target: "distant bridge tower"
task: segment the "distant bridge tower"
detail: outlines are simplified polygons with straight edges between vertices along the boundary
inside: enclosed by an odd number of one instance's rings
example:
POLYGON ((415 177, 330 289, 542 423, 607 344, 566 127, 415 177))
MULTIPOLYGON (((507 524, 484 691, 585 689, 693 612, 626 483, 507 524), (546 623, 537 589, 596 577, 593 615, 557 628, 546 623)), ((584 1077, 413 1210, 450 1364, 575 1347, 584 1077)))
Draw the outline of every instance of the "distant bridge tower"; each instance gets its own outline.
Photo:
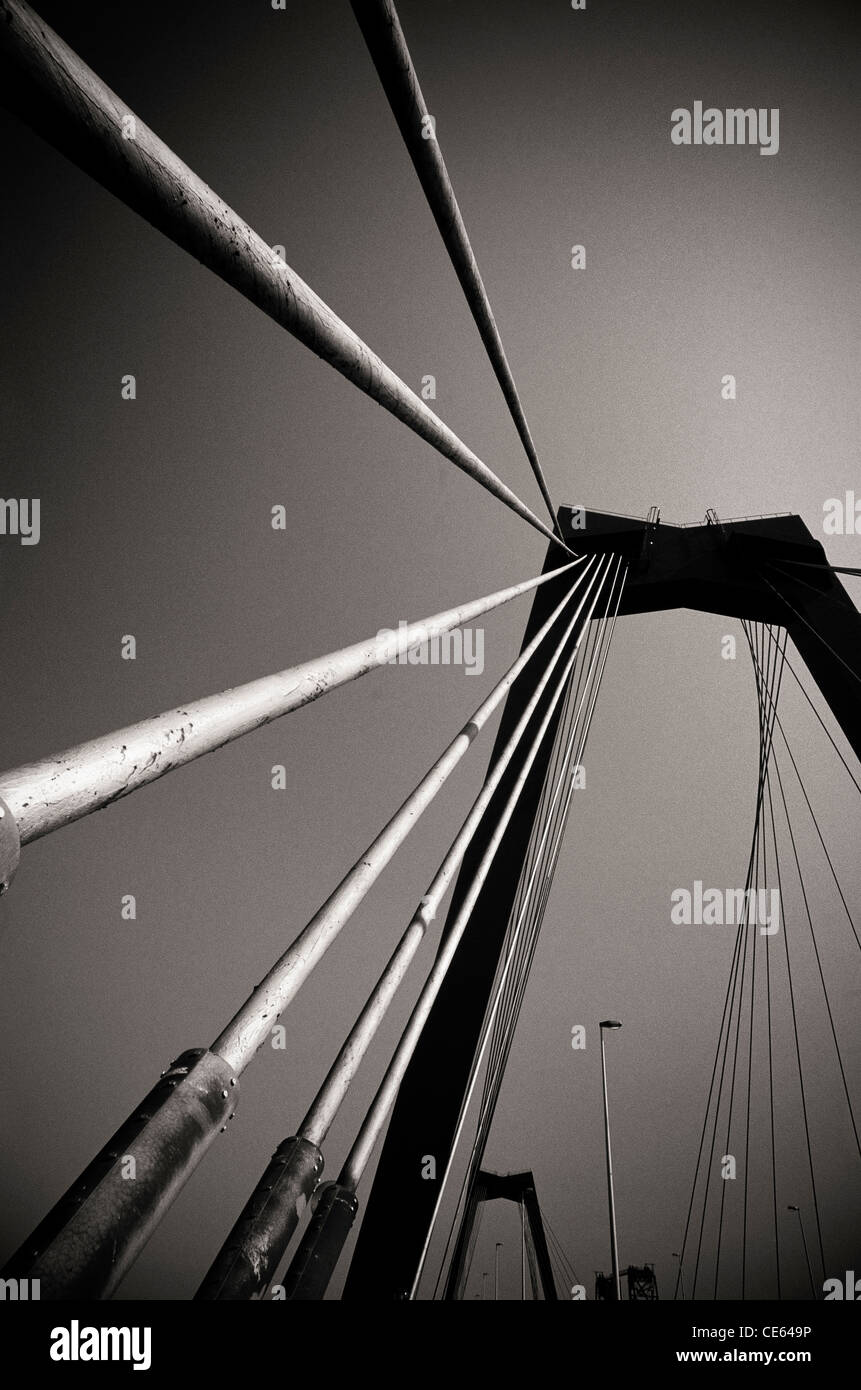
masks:
MULTIPOLYGON (((653 1264, 648 1263, 642 1267, 630 1266, 621 1272, 621 1278, 627 1281, 627 1296, 630 1301, 657 1301, 659 1297, 656 1278, 653 1264)), ((595 1299, 599 1301, 614 1301, 614 1286, 612 1276, 596 1273, 595 1299)))
POLYGON ((557 1295, 545 1232, 531 1171, 502 1175, 480 1170, 472 1187, 449 1270, 445 1294, 446 1299, 462 1299, 469 1266, 469 1259, 479 1204, 485 1201, 505 1198, 521 1204, 530 1231, 544 1301, 557 1301, 557 1295))

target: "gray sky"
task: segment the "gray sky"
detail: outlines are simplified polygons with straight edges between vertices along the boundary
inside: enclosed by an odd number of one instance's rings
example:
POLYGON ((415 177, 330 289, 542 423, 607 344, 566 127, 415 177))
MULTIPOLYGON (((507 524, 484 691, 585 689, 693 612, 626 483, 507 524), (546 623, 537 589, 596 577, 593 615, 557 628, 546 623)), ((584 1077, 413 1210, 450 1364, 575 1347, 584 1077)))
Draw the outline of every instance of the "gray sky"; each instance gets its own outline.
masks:
MULTIPOLYGON (((403 3, 398 10, 555 500, 640 515, 656 502, 668 521, 796 510, 820 539, 825 499, 858 491, 858 118, 849 5, 591 2, 582 14, 563 4, 403 3), (693 103, 780 108, 780 151, 671 145, 670 112, 693 103), (721 376, 736 375, 738 399, 721 401, 721 376), (570 269, 572 244, 586 244, 586 270, 570 269)), ((42 498, 40 545, 1 540, 4 648, 0 763, 9 767, 539 572, 545 548, 538 535, 259 313, 5 114, 3 493, 42 498), (270 529, 271 506, 287 507, 287 532, 270 529), (136 374, 137 400, 120 400, 123 374, 136 374), (137 636, 137 661, 119 659, 125 633, 137 636)), ((445 667, 389 667, 27 849, 2 913, 6 1138, 2 1158, 4 1249, 17 1246, 179 1051, 208 1044, 514 658, 529 600, 487 618, 483 678, 445 667), (288 767, 287 792, 269 788, 274 763, 288 767), (137 921, 121 921, 120 897, 136 895, 137 921)), ((727 619, 678 612, 620 621, 588 750, 588 789, 577 797, 486 1159, 498 1171, 533 1168, 541 1202, 588 1289, 607 1255, 597 1019, 622 1017, 610 1054, 621 1262, 655 1261, 663 1294, 670 1293, 731 951, 731 929, 670 925, 672 888, 744 883, 756 783, 756 702, 749 660, 720 660, 727 619), (585 1054, 570 1050, 572 1024, 592 1029, 585 1054)), ((348 4, 201 3, 128 5, 42 3, 40 13, 169 145, 265 238, 409 384, 436 376, 438 414, 538 512, 540 498, 348 4)), ((293 1131, 481 783, 493 734, 488 730, 288 1013, 288 1051, 265 1050, 243 1080, 239 1111, 122 1286, 119 1297, 189 1298, 279 1139, 293 1131)), ((798 968, 828 1274, 858 1267, 857 1162, 811 957, 798 968)), ((849 900, 859 900, 858 797, 789 678, 784 719, 849 900)), ((802 809, 800 837, 838 1036, 857 1103, 859 956, 802 809)), ((778 1028, 780 1201, 810 1204, 784 1006, 778 1028)), ((327 1143, 327 1172, 334 1177, 422 980, 416 968, 327 1143)), ((513 1210, 486 1213, 469 1292, 476 1293, 497 1239, 506 1241, 505 1291, 519 1290, 513 1210)), ((758 1190, 754 1296, 770 1295, 766 1188, 758 1190)), ((787 1226, 786 1294, 805 1294, 804 1261, 787 1226)), ((834 563, 860 564, 856 536, 826 539, 834 563)), ((788 898, 803 960, 806 940, 797 888, 788 898)), ((753 1182, 763 1184, 769 1150, 761 1139, 753 1182)))

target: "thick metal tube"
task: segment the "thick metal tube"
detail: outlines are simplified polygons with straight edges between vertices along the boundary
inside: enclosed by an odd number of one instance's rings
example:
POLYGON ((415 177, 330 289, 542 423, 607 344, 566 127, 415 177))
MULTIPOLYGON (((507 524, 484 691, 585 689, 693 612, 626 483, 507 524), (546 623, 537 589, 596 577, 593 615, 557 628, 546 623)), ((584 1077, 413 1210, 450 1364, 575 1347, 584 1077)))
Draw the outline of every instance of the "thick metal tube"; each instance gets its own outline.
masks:
MULTIPOLYGON (((426 927, 460 862, 531 719, 598 576, 596 572, 590 582, 520 720, 493 767, 422 903, 422 910, 409 925, 348 1036, 298 1130, 299 1138, 286 1140, 267 1169, 213 1265, 197 1298, 236 1299, 263 1296, 298 1221, 297 1202, 310 1196, 319 1172, 308 1162, 308 1153, 317 1154, 362 1060, 424 936, 426 927)), ((514 664, 520 671, 575 594, 576 588, 563 599, 514 664)), ((310 946, 299 938, 291 949, 300 968, 311 968, 310 946)), ((222 1053, 226 1037, 225 1033, 213 1046, 222 1053)), ((266 1031, 271 1026, 271 1015, 266 1014, 266 1031)), ((513 667, 504 680, 511 685, 513 667)), ((590 560, 580 582, 593 564, 590 560)))
MULTIPOLYGON (((472 909, 540 747, 551 718, 565 687, 576 657, 576 647, 565 664, 565 668, 512 790, 455 921, 450 927, 370 1108, 341 1171, 339 1182, 349 1189, 354 1190, 362 1176, 396 1097, 399 1086, 468 921, 472 909)), ((601 574, 601 582, 593 600, 592 613, 611 564, 608 559, 601 574)))
MULTIPOLYGON (((195 1109, 194 1100, 210 1073, 221 1086, 220 1097, 228 1103, 240 1073, 256 1052, 253 1033, 238 1029, 246 1045, 233 1060, 219 1050, 185 1055, 98 1157, 15 1257, 10 1273, 45 1277, 48 1297, 104 1297, 118 1282, 205 1151, 218 1126, 208 1130, 195 1109), (137 1161, 139 1151, 148 1167, 143 1202, 129 1202, 125 1171, 117 1159, 137 1161), (194 1079, 179 1081, 189 1069, 188 1057, 195 1061, 194 1079), (130 1139, 138 1136, 137 1147, 130 1147, 130 1139), (171 1094, 162 1105, 165 1086, 171 1094), (88 1196, 95 1181, 99 1189, 88 1196)), ((296 1224, 303 1201, 311 1194, 323 1162, 315 1143, 301 1135, 280 1148, 272 1167, 282 1170, 261 1181, 209 1275, 201 1297, 261 1297, 296 1224)), ((274 989, 278 981, 279 962, 237 1017, 240 1022, 248 1010, 262 1038, 268 1033, 266 989, 274 989)), ((403 650, 430 635, 431 622, 386 638, 391 650, 403 650)), ((567 595, 555 612, 559 613, 572 596, 567 595)), ((293 977, 289 987, 294 994, 299 985, 293 977)), ((231 1026, 221 1036, 227 1040, 231 1026)))
MULTIPOLYGON (((267 1037, 276 1019, 290 1002, 410 830, 510 686, 513 672, 517 675, 538 646, 537 641, 527 647, 510 670, 469 722, 334 892, 255 989, 250 997, 214 1042, 212 1047, 241 1072, 267 1037)), ((550 616, 554 617, 569 600, 569 594, 550 616)), ((590 559, 583 572, 584 578, 593 564, 590 559)), ((538 636, 543 637, 549 625, 545 624, 538 636)))
POLYGON ((429 408, 240 217, 179 159, 22 0, 0 0, 0 53, 2 102, 72 161, 269 316, 544 535, 562 547, 563 543, 429 408), (124 138, 124 124, 135 133, 124 138))
POLYGON ((379 635, 282 671, 196 701, 0 775, 0 796, 14 816, 22 845, 105 806, 163 775, 377 668, 408 649, 463 624, 535 588, 571 568, 578 562, 410 624, 393 633, 379 635))
POLYGON ((2 1276, 39 1279, 42 1300, 106 1298, 114 1290, 219 1131, 225 1128, 235 1109, 238 1081, 232 1069, 221 1058, 204 1049, 193 1049, 179 1056, 144 1100, 10 1260, 2 1276))
POLYGON ((293 1301, 309 1301, 323 1298, 354 1221, 358 1208, 358 1201, 353 1192, 339 1183, 331 1182, 321 1188, 317 1205, 307 1229, 284 1278, 285 1299, 293 1301))
MULTIPOLYGON (((285 1140, 275 1154, 215 1260, 198 1293, 198 1299, 246 1299, 263 1297, 299 1218, 304 1203, 313 1191, 324 1163, 319 1147, 422 937, 423 928, 407 932, 351 1032, 296 1137, 285 1140)), ((392 841, 385 861, 378 860, 378 848, 385 832, 372 844, 340 886, 350 886, 353 875, 365 874, 352 883, 353 893, 342 907, 340 922, 330 918, 330 933, 340 926, 370 886, 367 875, 372 869, 375 878, 411 828, 424 806, 413 799, 427 784, 432 788, 428 802, 441 783, 435 773, 443 764, 450 772, 449 762, 441 758, 388 826, 399 823, 400 836, 392 841)), ((448 749, 466 749, 576 592, 574 586, 475 714, 472 721, 448 749)), ((290 947, 291 996, 325 950, 321 928, 312 934, 307 927, 290 947)), ((502 774, 503 763, 496 763, 492 785, 485 788, 485 803, 502 774)), ((226 1030, 213 1048, 221 1054, 230 1044, 226 1030)), ((325 918, 325 907, 311 921, 317 925, 325 918)), ((330 899, 327 908, 337 901, 339 889, 330 899)), ((592 563, 590 559, 583 572, 584 579, 592 563)), ((241 1062, 240 1056, 231 1054, 231 1060, 241 1062)))
POLYGON ((352 0, 352 7, 426 197, 459 280, 546 505, 558 531, 556 515, 484 285, 442 155, 433 118, 429 114, 398 17, 393 0, 352 0))
MULTIPOLYGON (((396 1095, 403 1074, 467 922, 471 910, 573 668, 583 631, 580 632, 481 863, 462 909, 437 958, 368 1113, 336 1183, 326 1184, 320 1191, 319 1205, 289 1268, 284 1285, 287 1299, 322 1299, 351 1227, 357 1206, 355 1191, 396 1095)), ((476 802, 415 915, 303 1124, 304 1133, 321 1133, 331 1121, 355 1066, 354 1046, 358 1034, 365 1049, 402 976, 425 931, 425 923, 461 860, 481 815, 475 816, 476 802)), ((494 767, 511 756, 564 649, 587 596, 583 598, 506 748, 494 767)), ((610 560, 604 565, 590 611, 591 618, 610 566, 610 560)))
POLYGON ((0 897, 8 890, 20 859, 21 839, 15 816, 8 805, 0 798, 0 897))
POLYGON ((323 1169, 323 1157, 316 1145, 301 1137, 293 1136, 281 1143, 195 1295, 196 1300, 252 1300, 264 1298, 285 1249, 301 1217, 323 1169))

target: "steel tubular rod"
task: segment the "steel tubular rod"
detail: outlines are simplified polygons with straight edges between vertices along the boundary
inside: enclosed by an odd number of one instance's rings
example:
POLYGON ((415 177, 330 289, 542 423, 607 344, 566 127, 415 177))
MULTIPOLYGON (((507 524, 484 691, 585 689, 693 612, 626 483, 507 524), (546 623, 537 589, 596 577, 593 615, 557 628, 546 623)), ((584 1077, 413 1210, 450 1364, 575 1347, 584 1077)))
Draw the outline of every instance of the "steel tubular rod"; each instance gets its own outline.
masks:
MULTIPOLYGON (((325 1195, 294 1256, 284 1280, 287 1298, 297 1300, 321 1298, 333 1273, 358 1207, 354 1195, 395 1099, 399 1085, 493 859, 574 666, 584 623, 498 822, 455 923, 451 926, 368 1112, 336 1182, 326 1185, 325 1195)), ((468 817, 401 941, 366 1009, 372 1004, 381 987, 385 988, 390 967, 400 970, 403 950, 413 943, 413 953, 424 932, 430 905, 439 901, 456 866, 445 872, 453 851, 469 821, 468 817)), ((602 572, 586 623, 590 620, 612 561, 606 560, 602 572)), ((576 620, 576 614, 548 667, 547 678, 556 665, 576 620)), ((525 728, 538 700, 534 700, 519 722, 525 728)))
MULTIPOLYGON (((322 1169, 323 1158, 319 1148, 421 940, 422 932, 406 933, 351 1032, 297 1133, 279 1146, 212 1265, 196 1297, 200 1299, 238 1300, 263 1297, 322 1169)), ((247 1023, 226 1029, 212 1049, 241 1068, 243 1056, 252 1057, 256 1036, 267 1037, 274 1017, 289 1002, 414 825, 576 594, 596 560, 592 559, 523 652, 380 834, 362 854, 340 884, 274 968, 290 989, 282 988, 277 1000, 259 987, 247 1011, 247 1023), (244 1029, 259 1021, 258 1031, 251 1038, 244 1029)), ((470 820, 474 830, 522 734, 525 720, 494 766, 470 820)), ((570 624, 560 644, 560 652, 571 631, 570 624)), ((535 698, 536 702, 549 677, 549 670, 535 698)))
MULTIPOLYGON (((273 1022, 298 991, 353 911, 354 911, 476 737, 537 648, 557 615, 576 593, 576 584, 533 640, 456 737, 328 899, 278 961, 212 1045, 240 1073, 269 1035, 273 1022)), ((585 578, 593 562, 589 560, 580 579, 585 578)))
POLYGON ((273 250, 263 239, 176 156, 23 0, 0 0, 0 91, 3 103, 63 154, 279 324, 545 536, 561 546, 563 542, 430 409, 273 250))
POLYGON ((318 1147, 299 1136, 291 1136, 280 1144, 195 1294, 195 1301, 246 1301, 264 1298, 285 1249, 304 1212, 308 1200, 318 1184, 323 1167, 323 1157, 318 1147))
MULTIPOLYGON (((322 1162, 320 1147, 423 938, 449 882, 459 866, 550 679, 598 576, 595 572, 531 698, 526 711, 496 761, 424 899, 422 913, 408 927, 349 1034, 296 1134, 279 1147, 217 1256, 196 1297, 203 1299, 237 1300, 263 1297, 300 1218, 302 1205, 316 1186, 322 1162), (309 1151, 319 1157, 319 1168, 310 1167, 306 1155, 309 1151)), ((501 682, 506 691, 570 602, 595 562, 594 557, 501 682)), ((313 966, 305 930, 290 950, 294 969, 306 971, 313 966)), ((267 995, 256 1006, 261 1017, 260 1036, 265 1038, 272 1023, 274 1003, 267 995)), ((497 687, 473 718, 485 722, 505 691, 497 687)), ((238 1063, 238 1054, 224 1034, 213 1046, 213 1051, 238 1063)), ((373 845, 354 867, 373 862, 373 845)), ((336 1212, 347 1210, 338 1202, 336 1212)))
MULTIPOLYGON (((515 924, 511 931, 503 965, 496 987, 493 1001, 484 1023, 482 1037, 472 1068, 472 1077, 461 1107, 460 1116, 441 1180, 431 1220, 410 1292, 410 1299, 415 1301, 429 1250, 434 1230, 483 1061, 520 939, 520 935, 546 843, 551 831, 551 819, 564 786, 568 782, 562 814, 548 863, 554 865, 565 828, 574 786, 573 778, 569 778, 571 764, 579 765, 585 746, 595 702, 614 629, 625 576, 620 556, 610 586, 610 600, 621 571, 622 576, 608 640, 592 674, 593 693, 582 730, 578 728, 580 715, 588 691, 584 691, 572 725, 568 746, 560 768, 535 857, 515 924)), ((606 627, 608 616, 606 612, 600 622, 606 627)))
MULTIPOLYGON (((7 1273, 40 1278, 45 1298, 104 1297, 115 1288, 226 1120, 233 1117, 240 1072, 254 1056, 254 1046, 243 1053, 236 1067, 213 1047, 183 1055, 14 1256, 7 1273), (147 1182, 126 1183, 125 1162, 130 1157, 146 1169, 147 1182)), ((286 684, 290 709, 429 637, 494 607, 498 594, 363 644, 226 694, 233 697, 251 689, 259 701, 261 685, 271 697, 273 681, 282 705, 286 684)), ((264 1253, 273 1230, 265 1224, 276 1212, 278 1224, 283 1220, 280 1208, 291 1209, 296 1219, 323 1166, 318 1149, 300 1137, 289 1142, 289 1157, 283 1145, 270 1165, 274 1197, 256 1191, 240 1218, 246 1236, 252 1229, 264 1253)), ((206 738, 187 749, 196 727, 179 744, 179 761, 186 761, 275 716, 272 710, 250 720, 246 703, 240 702, 244 726, 235 727, 239 712, 233 703, 229 733, 217 708, 204 726, 206 738)), ((214 1297, 234 1279, 244 1277, 253 1288, 253 1269, 242 1274, 241 1261, 247 1254, 252 1265, 259 1253, 248 1240, 237 1263, 230 1251, 210 1272, 210 1283, 200 1297, 214 1297)), ((134 740, 115 735, 82 748, 99 754, 83 760, 74 749, 81 793, 88 794, 84 768, 92 773, 118 741, 129 754, 134 740)), ((528 589, 577 567, 575 563, 525 583, 528 589)), ((145 768, 145 781, 179 763, 145 768)), ((513 598, 524 587, 519 585, 500 593, 513 598)), ((216 696, 200 704, 223 704, 226 696, 216 696)), ((57 776, 58 759, 44 765, 57 776)), ((197 715, 198 706, 190 706, 181 716, 197 715)), ((158 719, 136 728, 150 730, 158 719)), ((27 777, 15 785, 33 785, 27 777)), ((95 805, 77 809, 80 816, 95 805)))
POLYGON ((11 1258, 1 1277, 39 1279, 42 1300, 99 1299, 110 1296, 215 1138, 234 1115, 239 1081, 224 1061, 205 1049, 190 1049, 172 1063, 156 1085, 11 1258))
POLYGON ((396 632, 384 633, 274 674, 182 706, 44 759, 0 774, 0 796, 14 819, 23 845, 105 806, 189 762, 377 668, 412 647, 470 621, 534 589, 580 562, 575 563, 413 623, 396 632))
POLYGON ((336 1264, 350 1231, 358 1209, 358 1201, 352 1191, 340 1183, 333 1182, 322 1185, 317 1206, 310 1223, 284 1278, 284 1296, 287 1301, 308 1301, 321 1300, 324 1296, 336 1264))
POLYGON ((546 505, 558 531, 556 514, 484 285, 438 141, 433 119, 429 114, 394 4, 389 0, 352 0, 352 7, 426 197, 459 280, 546 505))
MULTIPOLYGON (((321 1144, 358 1067, 438 908, 453 877, 457 871, 550 680, 598 576, 596 570, 511 736, 493 766, 424 896, 420 910, 410 923, 345 1043, 299 1130, 302 1135, 317 1144, 321 1144)), ((573 655, 579 650, 579 637, 573 655)))
MULTIPOLYGON (((342 1169, 339 1182, 353 1190, 361 1178, 396 1096, 398 1087, 458 944, 466 927, 473 906, 515 807, 520 793, 537 755, 554 710, 564 690, 577 654, 576 645, 565 664, 565 668, 512 790, 455 921, 450 927, 374 1100, 342 1169)), ((588 622, 603 587, 611 561, 609 557, 601 571, 599 587, 593 599, 588 622)), ((428 893, 413 922, 427 912, 427 900, 436 894, 428 893)))

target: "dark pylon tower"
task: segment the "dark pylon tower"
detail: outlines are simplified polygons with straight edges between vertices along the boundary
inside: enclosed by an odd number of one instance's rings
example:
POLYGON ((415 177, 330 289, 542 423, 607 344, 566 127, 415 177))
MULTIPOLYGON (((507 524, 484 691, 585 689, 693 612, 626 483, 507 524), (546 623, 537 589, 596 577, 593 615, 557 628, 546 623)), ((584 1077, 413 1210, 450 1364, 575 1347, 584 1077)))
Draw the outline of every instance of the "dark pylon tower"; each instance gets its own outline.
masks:
POLYGON ((480 1169, 472 1186, 448 1273, 445 1294, 447 1300, 461 1300, 468 1271, 469 1256, 479 1208, 483 1202, 499 1199, 511 1200, 522 1206, 530 1232, 544 1301, 557 1301, 557 1295, 545 1232, 531 1170, 502 1176, 480 1169))
MULTIPOLYGON (((629 563, 619 616, 681 607, 785 627, 857 755, 861 758, 861 617, 827 560, 823 548, 798 516, 788 514, 722 523, 712 513, 702 526, 663 525, 655 508, 645 520, 562 506, 558 518, 564 540, 579 553, 622 555, 629 563)), ((471 916, 470 922, 401 1086, 384 1145, 345 1287, 344 1298, 382 1300, 407 1297, 416 1275, 437 1198, 436 1185, 421 1178, 423 1155, 434 1155, 442 1168, 450 1152, 539 802, 559 717, 548 726, 546 739, 471 916)), ((513 688, 502 715, 495 752, 502 747, 534 688, 535 676, 528 670, 513 688)), ((524 640, 528 641, 558 601, 564 581, 557 579, 537 591, 524 640)), ((454 920, 485 845, 479 835, 465 859, 453 895, 446 931, 454 920)), ((515 757, 486 823, 491 826, 521 764, 515 757)), ((557 546, 551 546, 544 569, 559 561, 557 546)))

